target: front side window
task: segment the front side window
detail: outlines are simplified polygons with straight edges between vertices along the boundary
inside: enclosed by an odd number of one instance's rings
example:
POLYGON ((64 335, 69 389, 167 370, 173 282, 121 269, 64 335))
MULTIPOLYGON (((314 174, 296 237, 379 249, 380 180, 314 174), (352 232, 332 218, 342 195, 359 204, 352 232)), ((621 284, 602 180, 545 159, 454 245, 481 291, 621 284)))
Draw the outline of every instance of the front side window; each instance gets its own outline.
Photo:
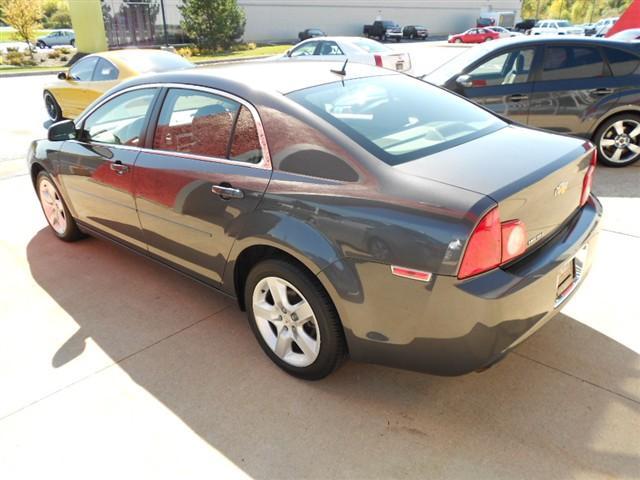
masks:
POLYGON ((327 121, 350 137, 364 148, 388 164, 394 165, 419 158, 483 136, 506 125, 503 121, 468 101, 460 98, 425 82, 399 75, 382 75, 317 86, 290 93, 289 97, 327 121))
POLYGON ((535 51, 532 47, 525 49, 519 49, 510 51, 491 58, 468 73, 471 78, 472 86, 476 87, 483 86, 492 86, 523 83, 528 81, 529 74, 533 60, 535 51))
POLYGON ((330 41, 325 41, 321 43, 320 55, 335 56, 344 55, 344 54, 336 42, 330 41))
POLYGON ((563 80, 593 78, 603 76, 604 70, 604 62, 598 50, 590 47, 583 47, 560 46, 556 47, 548 47, 545 51, 542 80, 563 80))
POLYGON ((233 128, 240 105, 236 102, 224 97, 205 92, 183 89, 170 89, 166 97, 160 115, 154 137, 153 148, 158 150, 171 151, 218 158, 228 158, 229 145, 233 128))
POLYGON ((118 70, 114 65, 107 61, 101 58, 98 62, 94 72, 93 79, 95 81, 107 81, 116 80, 119 74, 118 70))
POLYGON ((316 41, 312 41, 304 44, 294 49, 291 53, 290 57, 297 57, 314 55, 318 42, 316 41))
POLYGON ((71 79, 78 81, 91 81, 95 67, 100 57, 88 57, 77 62, 71 69, 69 73, 71 79))
POLYGON ((84 133, 82 137, 85 141, 104 143, 115 145, 139 146, 147 116, 158 89, 152 88, 131 91, 117 96, 94 111, 85 121, 82 128, 84 133))

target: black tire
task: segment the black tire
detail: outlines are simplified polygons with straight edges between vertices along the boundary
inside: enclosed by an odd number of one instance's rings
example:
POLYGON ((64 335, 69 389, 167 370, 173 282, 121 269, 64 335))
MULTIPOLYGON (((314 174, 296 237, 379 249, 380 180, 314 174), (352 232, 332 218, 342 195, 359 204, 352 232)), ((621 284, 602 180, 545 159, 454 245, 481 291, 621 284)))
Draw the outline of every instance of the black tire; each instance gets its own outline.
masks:
POLYGON ((43 96, 46 110, 49 117, 53 122, 57 122, 63 119, 62 111, 58 103, 53 94, 46 90, 43 96))
POLYGON ((46 171, 42 170, 38 174, 36 178, 36 192, 46 219, 53 233, 60 239, 67 242, 72 242, 78 240, 84 236, 79 229, 55 183, 51 177, 46 171), (43 197, 41 191, 41 186, 44 181, 51 185, 62 206, 62 210, 66 223, 66 228, 62 231, 58 231, 50 221, 45 209, 43 197))
POLYGON ((247 277, 245 284, 244 297, 250 326, 262 349, 276 365, 289 374, 296 377, 307 380, 318 380, 325 377, 337 369, 346 357, 346 347, 341 323, 334 305, 325 290, 317 279, 299 266, 285 260, 274 259, 263 261, 254 266, 247 277), (268 345, 259 330, 253 311, 253 297, 254 291, 260 282, 267 277, 277 277, 284 280, 294 286, 304 297, 311 308, 316 319, 320 337, 320 346, 316 359, 310 365, 303 367, 294 366, 280 358, 268 345))
MULTIPOLYGON (((598 156, 598 161, 602 164, 607 166, 616 168, 628 166, 640 160, 640 153, 635 153, 627 149, 625 155, 621 161, 612 161, 607 158, 607 154, 611 152, 611 147, 606 147, 602 145, 603 140, 608 139, 615 139, 614 135, 608 138, 608 134, 616 123, 622 121, 625 128, 625 133, 630 133, 635 125, 640 127, 640 115, 632 113, 625 113, 613 116, 603 122, 599 127, 593 137, 593 141, 597 148, 598 156)), ((636 134, 635 138, 628 136, 629 142, 636 146, 640 147, 640 134, 636 134)))
POLYGON ((38 48, 43 49, 47 46, 45 42, 41 41, 37 41, 36 45, 38 48))
POLYGON ((396 37, 396 42, 399 43, 400 43, 401 39, 401 37, 396 37))
POLYGON ((463 43, 463 40, 459 38, 455 39, 454 43, 463 43))

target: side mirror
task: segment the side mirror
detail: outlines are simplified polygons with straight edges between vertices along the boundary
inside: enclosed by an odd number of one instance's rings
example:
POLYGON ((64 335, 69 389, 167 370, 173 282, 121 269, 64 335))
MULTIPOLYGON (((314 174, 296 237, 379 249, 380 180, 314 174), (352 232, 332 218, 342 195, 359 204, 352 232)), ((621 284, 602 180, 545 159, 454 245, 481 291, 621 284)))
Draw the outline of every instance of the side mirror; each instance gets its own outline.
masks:
POLYGON ((285 54, 287 57, 291 57, 292 50, 290 49, 291 50, 287 50, 285 54))
POLYGON ((59 72, 57 76, 58 79, 61 80, 66 80, 68 78, 66 72, 59 72))
POLYGON ((473 86, 472 80, 470 76, 468 75, 460 75, 455 80, 457 84, 465 88, 469 88, 473 86))
POLYGON ((49 127, 48 132, 48 139, 51 141, 63 141, 76 138, 77 132, 76 126, 73 120, 64 120, 55 123, 49 127))

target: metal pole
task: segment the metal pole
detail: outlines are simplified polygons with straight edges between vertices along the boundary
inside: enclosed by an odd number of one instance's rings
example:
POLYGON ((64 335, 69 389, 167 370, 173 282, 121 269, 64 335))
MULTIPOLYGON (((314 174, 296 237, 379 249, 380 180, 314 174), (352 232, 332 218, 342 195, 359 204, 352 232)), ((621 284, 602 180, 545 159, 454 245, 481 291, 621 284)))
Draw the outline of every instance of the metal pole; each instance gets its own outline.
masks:
POLYGON ((536 11, 535 19, 536 21, 539 20, 540 1, 541 0, 537 0, 537 4, 536 11))
POLYGON ((168 47, 169 46, 168 37, 168 31, 167 27, 165 11, 164 0, 160 0, 161 10, 162 20, 163 24, 164 36, 165 45, 168 47))
POLYGON ((596 2, 596 0, 593 0, 592 5, 592 9, 590 15, 589 23, 593 23, 593 18, 596 2))

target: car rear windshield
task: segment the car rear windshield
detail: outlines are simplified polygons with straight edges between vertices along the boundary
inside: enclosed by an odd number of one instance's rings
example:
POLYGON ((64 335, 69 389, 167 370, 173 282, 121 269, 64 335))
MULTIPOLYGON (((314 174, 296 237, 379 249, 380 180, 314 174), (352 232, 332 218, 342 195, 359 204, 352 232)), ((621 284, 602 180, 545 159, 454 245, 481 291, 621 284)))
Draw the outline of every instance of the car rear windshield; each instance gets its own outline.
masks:
POLYGON ((416 159, 475 139, 502 128, 506 125, 502 120, 468 101, 427 83, 403 75, 383 75, 374 77, 361 78, 317 86, 290 93, 289 97, 335 126, 367 150, 388 164, 395 165, 416 159))
POLYGON ((388 47, 375 41, 361 38, 363 39, 352 40, 353 45, 367 53, 386 53, 392 50, 388 47))

